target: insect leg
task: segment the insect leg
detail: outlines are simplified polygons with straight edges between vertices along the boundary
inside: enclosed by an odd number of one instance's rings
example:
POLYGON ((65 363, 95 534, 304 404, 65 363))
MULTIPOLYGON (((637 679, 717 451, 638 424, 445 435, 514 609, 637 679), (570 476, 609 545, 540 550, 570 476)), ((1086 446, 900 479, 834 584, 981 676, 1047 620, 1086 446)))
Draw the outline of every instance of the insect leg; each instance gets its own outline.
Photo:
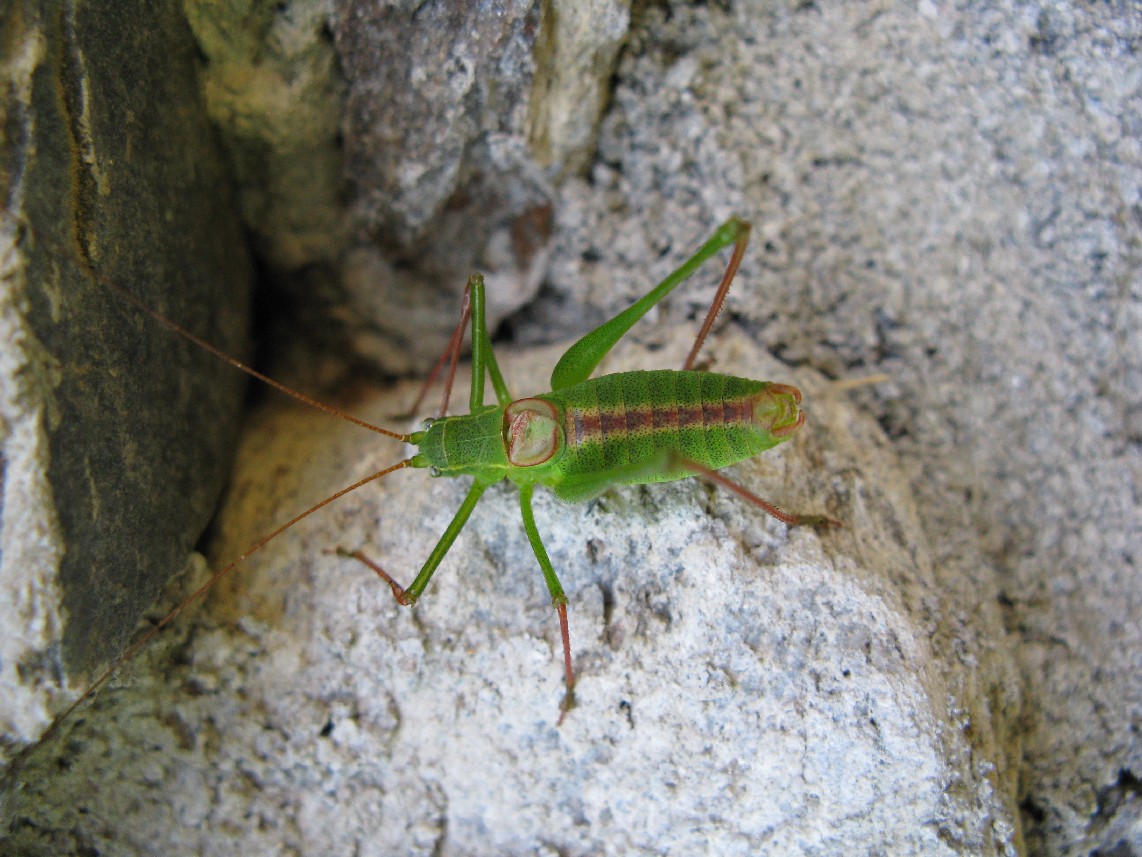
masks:
POLYGON ((473 274, 470 278, 465 293, 471 295, 471 312, 473 349, 472 356, 472 382, 470 411, 474 412, 483 405, 484 389, 484 372, 485 366, 490 377, 500 405, 509 404, 512 400, 495 358, 486 324, 485 305, 485 290, 483 277, 479 274, 473 274))
POLYGON ((711 312, 687 363, 693 363, 693 357, 713 320, 744 251, 750 230, 750 223, 736 218, 732 218, 719 227, 713 236, 692 256, 644 297, 573 344, 558 362, 551 376, 552 390, 558 390, 586 380, 602 359, 631 327, 680 283, 689 278, 700 265, 727 246, 736 244, 734 254, 711 312))
POLYGON ((554 494, 561 500, 571 503, 585 502, 598 496, 613 485, 645 483, 666 472, 671 465, 680 470, 683 476, 689 475, 687 468, 675 462, 667 451, 662 450, 639 461, 613 468, 564 478, 559 484, 553 487, 554 494))
POLYGON ((188 608, 202 597, 221 579, 283 532, 339 498, 394 471, 411 466, 411 459, 406 459, 357 481, 303 511, 261 538, 236 558, 213 573, 209 579, 181 601, 143 636, 123 651, 55 721, 43 735, 41 740, 45 739, 124 665, 131 660, 163 630, 188 608))
POLYGON ((554 606, 559 617, 564 659, 566 691, 560 707, 559 724, 574 705, 574 678, 569 637, 569 629, 567 615, 567 598, 552 565, 537 529, 532 508, 534 485, 520 485, 520 499, 523 522, 526 533, 540 566, 554 606))
POLYGON ((446 361, 449 365, 439 417, 446 416, 465 328, 471 317, 473 334, 473 384, 480 383, 479 402, 472 405, 471 410, 483 402, 483 367, 486 365, 500 404, 507 404, 512 400, 493 354, 485 319, 484 281, 481 274, 472 274, 463 293, 460 318, 450 337, 448 344, 426 379, 409 413, 417 413, 432 384, 436 381, 446 361))
POLYGON ((405 589, 394 578, 377 563, 370 559, 360 550, 352 551, 342 548, 335 549, 338 555, 358 560, 370 568, 389 585, 397 602, 403 605, 411 605, 419 599, 432 576, 463 528, 482 494, 489 485, 479 482, 475 482, 443 534, 435 546, 412 583, 405 589))
POLYGON ((464 331, 470 314, 469 294, 466 288, 462 300, 460 318, 450 336, 448 343, 424 382, 415 400, 406 416, 413 416, 418 413, 431 387, 437 379, 445 363, 449 362, 449 372, 447 376, 442 404, 438 416, 442 418, 446 413, 456 369, 464 331))
POLYGON ((740 497, 757 506, 773 517, 791 526, 801 526, 805 525, 830 528, 839 528, 843 525, 836 520, 824 515, 793 514, 785 512, 722 474, 689 459, 679 456, 673 456, 671 461, 735 493, 740 497))
POLYGON ((692 369, 702 345, 710 330, 724 302, 730 286, 744 254, 751 230, 751 224, 744 222, 740 222, 740 229, 735 240, 734 250, 701 328, 683 365, 682 370, 692 369))

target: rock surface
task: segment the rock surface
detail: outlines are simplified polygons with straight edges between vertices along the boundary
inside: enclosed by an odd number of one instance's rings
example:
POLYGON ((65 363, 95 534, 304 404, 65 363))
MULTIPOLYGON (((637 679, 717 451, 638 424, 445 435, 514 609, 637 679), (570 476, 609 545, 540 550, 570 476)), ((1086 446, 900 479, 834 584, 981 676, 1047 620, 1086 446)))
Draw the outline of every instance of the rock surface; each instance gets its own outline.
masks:
MULTIPOLYGON (((569 507, 540 491, 535 515, 569 596, 579 704, 557 728, 561 683, 558 624, 519 519, 514 488, 489 490, 418 606, 406 610, 363 565, 330 554, 337 546, 363 547, 407 582, 459 504, 466 486, 410 470, 344 498, 278 538, 219 587, 206 611, 139 662, 132 685, 103 692, 63 743, 39 755, 44 773, 28 768, 16 810, 28 826, 108 852, 454 854, 584 853, 817 854, 840 850, 909 854, 1012 853, 1011 782, 981 750, 1001 745, 1013 701, 1002 659, 977 634, 1002 637, 988 569, 978 558, 968 569, 976 588, 943 588, 946 573, 928 552, 907 483, 878 427, 814 375, 792 375, 738 334, 713 348, 719 370, 803 383, 811 421, 794 441, 730 472, 762 495, 799 510, 826 510, 846 522, 840 531, 791 530, 729 494, 696 481, 610 490, 595 502, 569 507), (969 711, 960 687, 969 676, 999 707, 969 711), (973 631, 962 629, 963 614, 975 615, 973 631)), ((291 405, 269 404, 250 423, 216 548, 220 562, 314 500, 396 459, 395 443, 371 443, 361 429, 291 405)), ((605 370, 680 365, 690 341, 683 332, 656 349, 620 348, 605 370)), ((503 365, 519 392, 540 390, 559 351, 517 354, 503 365)), ((360 389, 352 409, 379 422, 408 406, 409 387, 391 395, 360 389)))
MULTIPOLYGON (((728 214, 750 218, 756 233, 721 322, 791 363, 812 404, 805 439, 758 463, 790 461, 790 477, 763 489, 776 499, 833 502, 850 527, 838 534, 789 533, 697 484, 619 491, 583 508, 539 504, 540 523, 572 596, 582 704, 560 731, 550 727, 559 694, 555 626, 509 491, 489 494, 429 594, 410 617, 361 569, 342 569, 319 551, 351 537, 410 575, 458 503, 460 486, 393 475, 384 508, 343 501, 329 535, 283 537, 278 584, 248 583, 270 603, 236 600, 185 643, 137 671, 164 701, 163 672, 187 676, 176 702, 99 702, 128 724, 114 743, 138 749, 152 791, 135 832, 108 825, 100 841, 148 844, 152 824, 209 853, 222 829, 248 830, 247 848, 322 841, 317 819, 335 818, 362 849, 439 841, 446 853, 550 849, 585 853, 611 835, 634 851, 656 849, 667 826, 685 851, 839 851, 838 829, 888 853, 1022 853, 1069 856, 1142 854, 1142 631, 1137 565, 1142 394, 1139 17, 1123 6, 741 3, 636 5, 588 173, 577 179, 543 158, 558 151, 577 164, 576 144, 531 136, 521 103, 491 113, 481 45, 457 43, 459 98, 427 116, 500 117, 507 137, 475 133, 479 151, 504 154, 505 195, 536 188, 553 203, 536 241, 486 245, 493 299, 547 267, 537 299, 501 329, 519 344, 559 341, 598 324, 667 274, 728 214), (849 394, 889 440, 834 410, 811 370, 839 379, 883 370, 891 382, 849 394), (337 597, 338 611, 321 611, 296 583, 310 577, 337 597), (281 677, 310 664, 327 682, 322 691, 281 677), (158 788, 182 775, 181 785, 221 783, 217 803, 190 788, 158 788), (246 778, 234 787, 202 756, 213 754, 246 778), (872 761, 872 720, 880 727, 877 777, 863 774, 872 761), (173 743, 174 757, 149 755, 147 738, 173 743), (904 641, 854 656, 862 639, 904 641), (312 541, 311 559, 295 558, 293 541, 312 541), (397 819, 404 789, 415 798, 412 813, 397 819), (880 783, 862 805, 859 785, 880 783), (346 672, 322 659, 338 651, 346 672)), ((405 348, 368 333, 352 341, 390 371, 421 363, 453 321, 462 275, 429 291, 393 292, 464 226, 425 226, 437 243, 393 252, 369 229, 368 181, 348 192, 316 181, 312 233, 305 232, 305 192, 266 192, 269 229, 246 224, 312 320, 332 308, 362 331, 397 329, 405 348)), ((231 104, 261 106, 272 120, 244 140, 221 121, 231 152, 271 150, 304 173, 303 141, 318 140, 310 180, 325 174, 337 133, 317 92, 368 94, 370 43, 359 44, 360 75, 329 84, 350 14, 379 5, 251 3, 256 36, 221 81, 259 80, 257 57, 285 57, 276 87, 240 90, 231 104), (295 137, 259 93, 290 93, 305 89, 295 137)), ((319 494, 353 478, 313 452, 325 484, 302 474, 293 436, 350 445, 357 437, 285 414, 262 418, 283 446, 282 504, 304 483, 319 494)), ((706 308, 716 277, 704 274, 654 311, 636 338, 656 346, 706 308)), ((511 3, 518 38, 534 39, 536 81, 552 74, 549 20, 511 3)), ((63 777, 29 791, 46 818, 84 790, 63 777)), ((273 347, 291 376, 303 351, 293 339, 273 347)), ((250 496, 249 518, 247 534, 278 518, 250 496)), ((312 377, 337 374, 354 356, 321 356, 312 377)), ((616 48, 611 17, 594 48, 616 48)), ((242 185, 242 200, 261 199, 258 183, 242 185)), ((571 115, 543 127, 582 128, 571 115)), ((93 735, 115 731, 91 713, 93 735)))
MULTIPOLYGON (((742 4, 648 6, 635 18, 590 181, 566 184, 558 205, 548 299, 513 328, 538 340, 600 322, 669 270, 699 233, 732 212, 754 220, 758 235, 725 310, 782 359, 839 377, 861 371, 886 371, 893 379, 868 404, 902 457, 932 554, 950 566, 980 549, 996 572, 1004 624, 1013 635, 1025 695, 1016 737, 1000 757, 1021 764, 1019 800, 1027 853, 1049 855, 1142 854, 1142 599, 1138 563, 1142 532, 1142 152, 1142 64, 1137 53, 1142 21, 1133 7, 1035 4, 742 4)), ((667 323, 702 312, 710 292, 680 290, 662 311, 667 323)), ((971 587, 970 578, 950 575, 942 585, 971 587)))
POLYGON ((0 759, 38 737, 67 700, 88 684, 92 673, 113 658, 199 538, 216 506, 236 438, 243 384, 225 365, 163 329, 115 294, 108 282, 149 303, 235 354, 242 353, 251 270, 221 155, 199 96, 191 34, 177 10, 126 2, 110 10, 84 2, 41 15, 35 3, 16 3, 3 19, 5 118, 2 156, 5 209, 0 214, 0 428, 3 529, 0 550, 0 759))

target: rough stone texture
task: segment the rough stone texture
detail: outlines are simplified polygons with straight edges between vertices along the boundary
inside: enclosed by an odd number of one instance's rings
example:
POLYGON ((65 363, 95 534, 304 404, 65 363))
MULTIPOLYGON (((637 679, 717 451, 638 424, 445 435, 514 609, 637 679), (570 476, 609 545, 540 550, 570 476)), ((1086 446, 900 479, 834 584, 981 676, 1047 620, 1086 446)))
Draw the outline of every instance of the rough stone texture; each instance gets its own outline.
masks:
MULTIPOLYGON (((376 344, 377 324, 420 348, 385 365, 404 370, 439 350, 440 339, 394 311, 419 303, 439 331, 450 328, 464 276, 476 264, 470 248, 451 276, 432 278, 442 290, 430 295, 395 267, 345 209, 346 188, 339 137, 343 104, 332 30, 354 37, 376 32, 350 25, 354 4, 241 2, 188 4, 189 28, 174 7, 140 3, 101 16, 88 4, 17 4, 5 18, 7 91, 5 139, 4 329, 13 348, 5 352, 5 493, 4 578, 6 635, 0 665, 6 685, 33 690, 33 699, 14 692, 0 720, 3 737, 17 745, 35 737, 72 686, 118 651, 140 615, 201 534, 223 477, 239 384, 231 373, 121 303, 84 268, 86 264, 231 352, 238 352, 249 266, 235 215, 239 210, 269 268, 295 286, 335 280, 358 290, 359 304, 339 317, 364 320, 370 332, 356 345, 366 355, 376 344), (196 58, 209 114, 221 130, 238 180, 237 207, 197 89, 196 58), (177 376, 188 360, 203 367, 198 381, 177 376)), ((464 87, 441 97, 456 78, 437 75, 417 95, 429 110, 460 110, 455 144, 438 147, 462 176, 451 187, 459 195, 483 169, 468 144, 512 149, 525 162, 530 59, 537 5, 484 4, 467 19, 429 30, 427 43, 398 42, 408 67, 461 42, 481 60, 469 88, 484 94, 472 104, 464 87), (496 89, 501 73, 513 89, 496 89)), ((513 265, 526 269, 515 292, 497 288, 493 320, 513 310, 539 282, 549 219, 542 210, 516 206, 509 235, 487 216, 480 261, 507 286, 513 265)), ((398 72, 384 92, 370 92, 368 41, 341 57, 347 67, 361 71, 350 108, 384 103, 402 86, 398 72)), ((600 75, 619 48, 614 26, 595 34, 573 33, 600 75)), ((391 130, 351 125, 349 175, 361 177, 372 135, 391 130)), ((557 128, 544 138, 562 158, 573 150, 557 128)), ((382 227, 364 202, 354 210, 376 230, 382 227)), ((579 113, 596 117, 603 101, 596 77, 594 104, 579 113)), ((565 104, 547 120, 571 125, 565 104)), ((309 305, 338 300, 319 289, 309 305)), ((515 171, 503 163, 506 185, 515 171)))
MULTIPOLYGON (((927 538, 940 561, 954 563, 966 545, 980 545, 996 571, 1005 623, 1015 638, 1026 696, 1016 738, 1003 752, 1023 759, 1020 800, 1029 854, 1142 854, 1142 596, 1137 559, 1142 536, 1142 273, 1142 65, 1138 57, 1142 20, 1136 5, 972 4, 740 4, 652 4, 637 13, 590 181, 567 184, 556 209, 556 246, 544 300, 513 325, 522 337, 539 339, 599 322, 668 271, 702 225, 739 212, 757 224, 757 249, 747 256, 727 311, 789 363, 811 365, 834 377, 876 369, 892 375, 871 406, 904 459, 927 538)), ((681 290, 662 311, 667 324, 702 311, 709 290, 681 290)))
POLYGON ((580 0, 576 2, 550 2, 540 20, 543 28, 535 50, 537 74, 531 98, 530 139, 532 155, 540 165, 560 175, 571 175, 585 172, 594 160, 600 119, 609 99, 610 83, 619 49, 625 43, 630 21, 630 0, 580 0))
POLYGON ((468 5, 429 1, 411 15, 407 9, 361 0, 335 3, 331 25, 349 90, 344 110, 345 166, 354 197, 350 205, 357 229, 364 233, 344 267, 342 281, 354 303, 369 309, 350 318, 354 349, 394 369, 427 368, 437 358, 455 323, 455 313, 440 310, 452 306, 470 271, 484 269, 502 280, 503 290, 488 302, 493 324, 534 295, 546 266, 553 190, 531 158, 528 134, 529 104, 536 71, 533 55, 540 28, 540 4, 531 0, 483 0, 468 5), (395 339, 402 363, 392 366, 395 339))
MULTIPOLYGON (((799 382, 806 390, 812 421, 796 439, 732 473, 759 493, 799 510, 826 510, 846 521, 840 531, 790 530, 725 492, 692 480, 649 488, 614 489, 595 502, 568 507, 540 491, 536 519, 570 598, 579 705, 557 729, 561 674, 557 620, 521 525, 514 489, 489 491, 419 605, 405 610, 362 565, 330 555, 334 546, 365 547, 408 581, 467 490, 462 483, 404 471, 335 504, 278 539, 221 586, 202 615, 140 661, 131 687, 104 691, 67 738, 38 755, 9 811, 20 821, 11 849, 49 839, 60 854, 82 845, 102 853, 425 854, 891 853, 905 855, 1013 853, 1012 782, 981 749, 1004 744, 1014 682, 977 633, 1001 637, 990 570, 970 551, 942 568, 928 552, 907 484, 880 429, 813 374, 793 376, 738 333, 713 348, 720 370, 799 382), (968 675, 998 707, 965 712, 958 700, 968 675), (945 589, 948 574, 967 574, 973 588, 945 589)), ((220 558, 234 556, 274 523, 399 455, 392 441, 369 442, 360 429, 290 405, 272 404, 252 420, 216 546, 220 558)), ((620 348, 607 370, 681 364, 692 332, 679 331, 656 349, 620 348)), ((559 350, 517 355, 503 365, 519 393, 541 390, 559 350)), ((393 395, 362 388, 352 399, 353 410, 377 420, 408 407, 411 387, 393 395)))
POLYGON ((209 0, 187 0, 186 9, 204 57, 204 92, 212 116, 222 129, 236 172, 243 217, 276 281, 293 298, 295 329, 326 348, 349 352, 388 373, 426 372, 442 349, 455 322, 452 309, 469 273, 477 268, 495 277, 498 285, 488 300, 492 327, 535 295, 547 265, 555 177, 580 170, 593 156, 595 135, 629 17, 629 2, 606 0, 584 3, 489 0, 473 3, 378 3, 373 0, 209 0))
MULTIPOLYGON (((684 851, 851 851, 852 834, 871 818, 883 837, 865 850, 980 853, 1020 847, 1033 855, 1125 855, 1142 853, 1142 610, 1135 549, 1141 529, 1140 139, 1137 9, 1125 5, 639 4, 589 176, 560 186, 551 226, 554 251, 546 282, 533 309, 509 321, 518 341, 551 341, 590 328, 666 273, 730 212, 751 219, 757 234, 723 318, 794 363, 837 377, 883 369, 891 382, 859 393, 859 405, 886 429, 908 486, 896 482, 890 463, 846 470, 866 491, 892 495, 878 517, 856 517, 838 544, 795 532, 789 539, 752 513, 697 486, 619 492, 570 513, 553 503, 536 511, 568 585, 580 596, 572 617, 583 678, 582 706, 560 732, 549 728, 558 696, 553 620, 510 497, 488 496, 446 569, 413 614, 401 613, 361 570, 329 565, 319 550, 344 541, 366 541, 391 564, 411 574, 458 501, 460 485, 432 482, 427 498, 406 487, 420 474, 397 474, 383 512, 351 501, 334 514, 334 534, 289 536, 275 550, 291 552, 293 542, 312 542, 312 559, 273 558, 275 583, 246 584, 278 603, 236 603, 138 668, 163 701, 169 671, 187 692, 177 703, 106 695, 151 801, 133 826, 113 827, 120 810, 105 805, 79 826, 57 820, 41 827, 151 847, 151 832, 220 853, 231 830, 250 831, 246 850, 313 841, 331 818, 361 849, 441 840, 452 852, 587 851, 600 830, 653 850, 667 801, 684 851), (878 778, 861 777, 867 744, 851 704, 859 696, 890 738, 877 745, 878 778), (857 604, 874 645, 853 685, 852 639, 833 629, 857 604), (886 579, 872 553, 844 539, 918 546, 886 579), (340 601, 334 612, 309 614, 308 580, 340 601), (210 625, 256 612, 242 638, 210 625), (313 693, 294 674, 310 662, 325 690, 313 693), (902 639, 896 674, 878 646, 902 639), (704 586, 706 573, 737 588, 727 594, 704 586), (737 552, 769 564, 746 575, 737 552), (232 773, 215 804, 207 786, 232 773), (695 497, 716 513, 694 520, 695 497), (415 812, 398 817, 399 801, 412 796, 415 812), (806 596, 796 580, 826 581, 806 596), (641 764, 622 789, 623 765, 641 764)), ((91 715, 88 763, 48 784, 33 778, 21 820, 68 812, 108 781, 98 758, 115 725, 91 715)), ((848 448, 860 425, 815 442, 815 432, 834 421, 815 388, 807 443, 821 455, 791 469, 826 481, 806 484, 802 499, 861 497, 821 457, 848 448)), ((427 314, 444 331, 454 314, 454 299, 376 303, 418 338, 427 314)), ((680 291, 649 321, 675 330, 709 300, 713 277, 680 291)), ((371 299, 370 278, 395 266, 374 250, 346 257, 371 299)), ((356 444, 326 424, 304 430, 296 422, 272 430, 356 444)), ((349 481, 332 467, 312 490, 349 481)), ((796 479, 766 489, 781 500, 796 479)))
POLYGON ((203 58, 200 73, 203 98, 222 135, 233 166, 241 215, 265 264, 276 272, 296 272, 317 264, 332 264, 347 244, 349 224, 344 210, 345 180, 339 137, 345 83, 338 71, 336 54, 328 30, 329 6, 328 2, 280 2, 276 0, 184 0, 182 5, 203 58))
POLYGON ((69 4, 15 2, 3 14, 3 211, 0 222, 0 340, 0 441, 2 445, 3 517, 0 551, 0 756, 37 738, 63 703, 87 684, 93 671, 115 656, 174 569, 181 566, 214 511, 235 438, 242 384, 231 370, 152 323, 100 282, 105 277, 238 354, 245 330, 244 306, 250 271, 217 147, 198 97, 191 36, 181 17, 163 3, 69 4))

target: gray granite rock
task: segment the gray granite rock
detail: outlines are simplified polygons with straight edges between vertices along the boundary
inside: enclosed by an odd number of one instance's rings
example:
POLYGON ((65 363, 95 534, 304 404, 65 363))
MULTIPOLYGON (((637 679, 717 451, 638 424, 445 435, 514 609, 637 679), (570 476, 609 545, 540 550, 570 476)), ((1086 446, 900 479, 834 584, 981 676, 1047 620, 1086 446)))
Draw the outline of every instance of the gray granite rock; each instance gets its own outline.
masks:
MULTIPOLYGON (((348 139, 371 111, 392 109, 370 68, 370 26, 405 6, 273 4, 258 32, 300 56, 313 139, 337 145, 317 92, 345 93, 346 150, 359 152, 343 187, 316 180, 314 241, 247 224, 311 318, 349 318, 354 346, 391 371, 423 364, 452 322, 464 272, 406 293, 443 249, 486 269, 499 318, 547 271, 537 299, 505 327, 519 344, 558 341, 599 323, 668 272, 731 212, 754 221, 755 237, 724 315, 730 354, 759 344, 783 357, 812 401, 804 440, 737 472, 747 481, 786 461, 767 494, 803 506, 822 499, 850 525, 839 534, 790 533, 697 483, 617 491, 581 508, 540 503, 536 514, 572 597, 581 704, 561 730, 551 727, 559 694, 555 624, 510 491, 488 494, 449 562, 415 611, 400 611, 374 579, 321 553, 349 540, 411 574, 452 513, 463 487, 397 473, 376 499, 344 499, 322 531, 300 529, 281 539, 213 609, 137 667, 137 692, 104 695, 77 731, 74 775, 24 780, 25 819, 130 853, 161 843, 202 852, 283 848, 424 853, 592 852, 834 853, 861 845, 871 853, 1141 854, 1142 644, 1136 562, 1142 362, 1139 298, 1139 18, 1126 6, 804 4, 788 7, 745 1, 734 4, 638 4, 587 175, 567 177, 583 155, 579 130, 559 143, 526 134, 522 96, 498 102, 481 73, 499 56, 448 27, 468 97, 421 108, 461 158, 436 162, 462 176, 467 152, 499 153, 505 200, 547 199, 552 214, 521 256, 489 223, 417 220, 413 201, 374 193, 369 139, 348 139), (127 782, 143 782, 133 815, 107 802, 75 824, 76 800, 101 782, 101 747, 127 782), (855 392, 848 413, 811 370, 835 379, 883 370, 890 382, 855 392), (352 79, 327 82, 322 50, 343 57, 352 79), (486 117, 500 116, 506 136, 487 134, 486 117)), ((358 436, 285 410, 262 416, 248 443, 265 446, 221 526, 233 544, 353 478, 358 436)), ((712 295, 712 274, 677 292, 634 335, 662 366, 712 295)), ((552 21, 522 3, 498 24, 538 51, 511 67, 550 81, 552 21)), ((409 69, 431 51, 410 38, 385 54, 409 69)), ((305 224, 303 193, 265 219, 305 224)), ((610 17, 594 43, 604 56, 618 44, 610 17)), ((400 410, 359 389, 353 407, 400 410)), ((746 374, 788 375, 751 356, 746 374)), ((255 132, 255 146, 309 137, 255 132)), ((277 354, 308 353, 291 339, 277 354)), ((520 388, 543 389, 542 370, 520 388)))
MULTIPOLYGON (((534 340, 597 323, 670 268, 702 224, 739 212, 757 223, 757 251, 747 257, 726 311, 783 359, 837 376, 874 369, 889 372, 894 384, 877 388, 872 408, 903 460, 932 552, 948 564, 979 547, 994 570, 1000 608, 1013 639, 1024 689, 1021 715, 999 756, 1020 768, 1019 804, 1028 854, 1070 855, 1142 853, 1142 737, 1142 588, 1139 577, 1142 380, 1142 208, 1142 70, 1137 51, 1142 23, 1134 7, 1010 3, 960 6, 923 2, 917 5, 740 3, 646 7, 634 22, 590 181, 566 184, 558 205, 548 299, 514 327, 534 340)), ((662 313, 669 323, 701 311, 709 291, 680 291, 662 313)), ((974 586, 952 574, 944 586, 974 586)))
MULTIPOLYGON (((1013 702, 1011 680, 991 641, 1002 638, 989 568, 969 552, 942 568, 924 540, 907 481, 877 425, 811 372, 792 375, 739 333, 713 347, 719 370, 802 383, 811 421, 795 440, 730 473, 761 494, 796 510, 826 511, 845 520, 841 531, 791 530, 731 495, 697 481, 611 490, 593 503, 566 506, 541 490, 536 512, 543 539, 568 591, 579 704, 557 728, 562 679, 558 623, 520 522, 514 488, 489 490, 418 606, 402 609, 370 571, 331 549, 363 547, 407 583, 458 505, 466 486, 410 470, 352 494, 286 533, 221 584, 204 613, 138 663, 131 687, 104 691, 65 741, 39 756, 49 772, 66 756, 66 771, 42 778, 28 768, 17 811, 36 829, 64 830, 99 851, 219 853, 499 854, 542 853, 816 853, 886 851, 897 854, 1013 853, 1012 782, 981 749, 1001 745, 1013 702), (964 682, 990 695, 997 709, 962 707, 964 682), (966 574, 975 588, 941 585, 952 574, 966 574)), ((399 458, 398 445, 297 406, 261 408, 250 425, 216 547, 216 564, 241 553, 256 537, 324 495, 399 458)), ((657 349, 619 348, 607 370, 682 364, 691 333, 679 332, 657 349)), ((558 349, 513 355, 503 366, 521 394, 542 389, 558 349)), ((360 390, 353 409, 377 422, 406 408, 413 391, 409 386, 390 394, 360 390)))

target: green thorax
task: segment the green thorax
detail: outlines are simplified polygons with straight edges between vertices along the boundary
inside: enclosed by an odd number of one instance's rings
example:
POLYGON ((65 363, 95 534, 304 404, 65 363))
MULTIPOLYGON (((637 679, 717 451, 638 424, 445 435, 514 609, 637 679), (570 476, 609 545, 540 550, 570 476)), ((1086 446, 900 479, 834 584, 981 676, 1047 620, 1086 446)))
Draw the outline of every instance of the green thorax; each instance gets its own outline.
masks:
POLYGON ((432 468, 433 475, 449 476, 474 475, 486 482, 493 482, 503 478, 511 467, 505 450, 502 430, 504 407, 488 406, 472 414, 451 416, 433 420, 425 430, 414 435, 413 440, 418 446, 418 454, 412 459, 412 466, 432 468))

